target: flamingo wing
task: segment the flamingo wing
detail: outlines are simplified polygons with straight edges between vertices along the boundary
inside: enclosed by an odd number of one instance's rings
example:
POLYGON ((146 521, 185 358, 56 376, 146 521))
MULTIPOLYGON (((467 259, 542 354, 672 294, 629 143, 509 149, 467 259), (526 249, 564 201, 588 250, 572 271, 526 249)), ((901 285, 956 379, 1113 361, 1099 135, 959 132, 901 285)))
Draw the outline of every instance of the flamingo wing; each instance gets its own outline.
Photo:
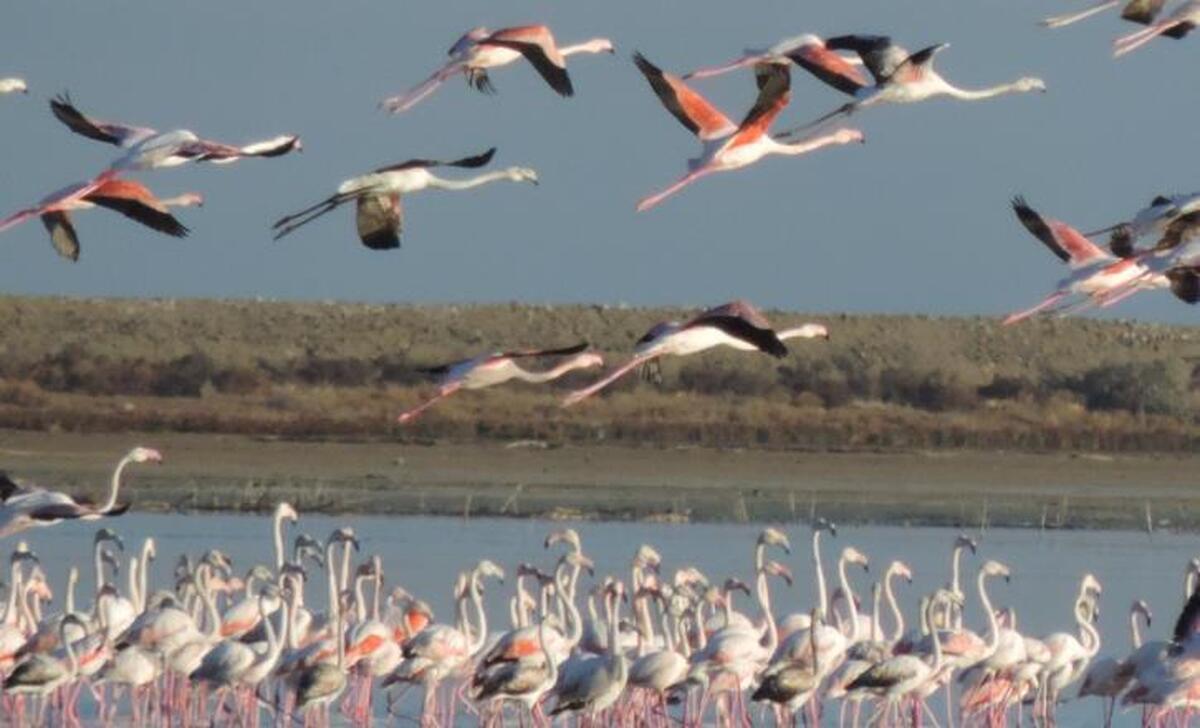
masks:
POLYGON ((373 173, 378 173, 419 168, 431 168, 443 166, 448 166, 460 168, 478 168, 486 165, 491 161, 497 149, 493 147, 483 153, 451 161, 446 161, 426 159, 413 159, 375 169, 373 173))
POLYGON ((1126 20, 1148 26, 1161 11, 1165 4, 1165 0, 1131 0, 1122 8, 1121 18, 1126 20))
POLYGON ((520 53, 555 91, 563 96, 571 96, 575 93, 565 66, 565 60, 559 51, 550 30, 545 26, 538 25, 506 29, 498 31, 487 38, 479 41, 479 45, 491 45, 509 48, 520 53))
POLYGON ((372 250, 385 250, 399 248, 403 222, 403 210, 399 193, 384 193, 386 194, 365 195, 358 197, 356 211, 356 226, 359 237, 363 245, 372 250))
POLYGON ((660 69, 639 53, 634 53, 634 61, 665 108, 690 131, 704 141, 725 137, 735 132, 737 128, 728 118, 699 94, 687 86, 681 79, 660 69))
POLYGON ((1048 249, 1063 261, 1074 267, 1100 259, 1108 257, 1102 250, 1069 225, 1060 221, 1044 218, 1029 206, 1023 198, 1019 196, 1012 200, 1013 209, 1019 220, 1029 232, 1039 239, 1048 249))
POLYGON ((890 79, 899 67, 910 56, 905 49, 893 43, 890 37, 873 35, 847 35, 827 39, 824 46, 830 50, 849 50, 858 54, 878 85, 890 79))
POLYGON ((1178 216, 1167 225, 1164 234, 1155 246, 1155 250, 1166 250, 1174 248, 1193 238, 1200 229, 1200 210, 1178 216))
POLYGON ((179 151, 179 155, 193 158, 197 161, 210 161, 216 163, 232 162, 243 157, 251 156, 267 158, 281 156, 300 148, 299 138, 294 135, 284 135, 273 139, 250 143, 241 147, 209 140, 199 140, 183 146, 179 151))
POLYGON ((11 479, 7 472, 0 471, 0 503, 6 503, 13 495, 28 493, 31 489, 27 486, 21 484, 11 479))
POLYGON ((933 59, 937 52, 947 47, 948 43, 941 43, 923 48, 907 57, 901 64, 897 66, 888 80, 902 83, 919 81, 931 67, 933 59))
POLYGON ((99 185, 95 190, 84 195, 85 199, 99 206, 113 210, 135 221, 159 232, 175 237, 186 237, 189 232, 188 228, 171 215, 159 199, 143 185, 133 180, 111 179, 99 185))
POLYGON ((1190 268, 1175 268, 1168 271, 1166 275, 1169 281, 1172 294, 1181 301, 1193 305, 1200 302, 1200 266, 1190 268))
POLYGON ((1184 642, 1195 633, 1200 625, 1200 589, 1196 589, 1190 596, 1179 616, 1175 624, 1172 641, 1177 644, 1184 642))
POLYGON ((760 90, 756 101, 741 124, 737 133, 733 138, 731 146, 753 142, 764 134, 790 100, 790 73, 787 67, 776 64, 760 65, 755 76, 760 90))
POLYGON ((708 316, 734 316, 742 318, 754 326, 765 329, 770 329, 771 325, 766 317, 758 308, 748 301, 743 299, 737 299, 709 309, 692 321, 708 316))
POLYGON ((788 353, 787 347, 770 328, 765 329, 755 326, 740 316, 720 316, 704 315, 684 328, 690 328, 700 326, 710 326, 718 329, 731 337, 743 340, 762 352, 767 353, 777 358, 785 357, 788 353))
POLYGON ((80 245, 77 234, 72 224, 69 214, 65 211, 51 211, 42 214, 40 218, 50 236, 52 246, 59 255, 72 261, 77 261, 80 253, 80 245))
POLYGON ((789 59, 821 81, 837 90, 852 96, 867 86, 867 82, 861 70, 825 45, 817 43, 807 43, 787 54, 789 59))
POLYGON ((87 117, 76 108, 68 95, 64 93, 51 100, 50 104, 53 115, 61 122, 77 134, 102 142, 123 147, 131 145, 156 133, 154 129, 101 121, 87 117))

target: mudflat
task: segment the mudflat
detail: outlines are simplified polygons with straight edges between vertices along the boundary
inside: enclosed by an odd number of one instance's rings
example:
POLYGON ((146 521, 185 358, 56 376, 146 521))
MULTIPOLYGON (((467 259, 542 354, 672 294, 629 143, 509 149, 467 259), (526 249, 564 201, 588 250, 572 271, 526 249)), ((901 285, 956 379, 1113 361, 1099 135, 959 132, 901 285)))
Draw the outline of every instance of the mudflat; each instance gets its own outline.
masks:
POLYGON ((761 450, 552 445, 539 441, 467 444, 400 444, 382 441, 294 440, 236 435, 165 433, 78 433, 0 430, 0 469, 47 486, 103 495, 112 465, 129 447, 139 444, 160 448, 167 460, 163 466, 130 468, 122 493, 140 510, 265 510, 284 498, 303 510, 350 513, 656 520, 666 522, 711 521, 790 521, 820 515, 843 521, 962 526, 1185 528, 1200 525, 1200 455, 1076 455, 1064 453, 988 452, 967 450, 815 452, 761 450))

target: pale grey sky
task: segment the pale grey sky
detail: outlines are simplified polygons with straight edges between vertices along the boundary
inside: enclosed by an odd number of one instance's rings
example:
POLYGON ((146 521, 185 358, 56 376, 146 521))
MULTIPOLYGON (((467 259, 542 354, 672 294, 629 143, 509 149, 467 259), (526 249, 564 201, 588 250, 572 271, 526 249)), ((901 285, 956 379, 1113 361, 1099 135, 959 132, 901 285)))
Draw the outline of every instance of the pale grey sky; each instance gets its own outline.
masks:
MULTIPOLYGON (((1190 159, 1200 98, 1189 92, 1200 39, 1156 42, 1118 62, 1111 59, 1110 40, 1130 28, 1109 14, 1054 32, 1036 26, 1038 18, 1084 4, 1041 0, 844 0, 839 2, 654 0, 650 2, 287 0, 179 2, 112 0, 101 3, 11 3, 0 23, 0 75, 23 75, 33 88, 29 97, 0 96, 0 210, 5 214, 104 167, 116 150, 69 133, 48 114, 47 98, 68 89, 80 108, 101 118, 193 131, 233 143, 291 131, 303 136, 305 152, 280 159, 159 171, 142 176, 162 196, 195 189, 207 197, 206 207, 179 213, 194 235, 183 241, 169 239, 101 210, 78 216, 83 256, 75 266, 54 255, 37 221, 0 235, 0 292, 124 296, 323 298, 385 302, 508 301, 704 304, 742 295, 766 306, 803 310, 996 315, 1033 304, 1065 271, 1014 219, 1007 200, 1022 192, 1036 208, 1087 229, 1109 224, 1160 193, 1200 190, 1200 176, 1190 159), (887 33, 910 48, 949 40, 937 66, 952 82, 977 87, 1031 74, 1045 78, 1050 92, 974 103, 946 101, 870 110, 852 121, 867 133, 867 145, 827 149, 802 158, 771 158, 746 170, 707 178, 648 213, 634 214, 635 201, 679 176, 699 145, 659 104, 628 58, 635 48, 666 69, 682 71, 810 30, 826 36, 854 32, 887 33), (337 212, 275 244, 268 225, 281 215, 329 194, 340 180, 385 163, 416 157, 458 157, 498 146, 495 166, 532 165, 543 177, 539 187, 501 183, 464 193, 423 192, 406 201, 407 229, 401 251, 372 252, 357 244, 350 209, 337 212), (617 44, 618 55, 570 58, 576 98, 562 100, 524 63, 493 72, 499 96, 483 97, 456 79, 408 114, 393 117, 375 110, 377 99, 415 85, 443 61, 445 49, 469 26, 502 26, 547 22, 562 44, 605 35, 617 44)), ((793 101, 777 128, 803 122, 842 103, 841 96, 800 71, 793 73, 793 101)), ((1113 313, 1156 321, 1196 322, 1196 310, 1155 292, 1140 295, 1113 313)), ((696 84, 733 118, 741 118, 754 96, 751 77, 743 73, 696 84)))

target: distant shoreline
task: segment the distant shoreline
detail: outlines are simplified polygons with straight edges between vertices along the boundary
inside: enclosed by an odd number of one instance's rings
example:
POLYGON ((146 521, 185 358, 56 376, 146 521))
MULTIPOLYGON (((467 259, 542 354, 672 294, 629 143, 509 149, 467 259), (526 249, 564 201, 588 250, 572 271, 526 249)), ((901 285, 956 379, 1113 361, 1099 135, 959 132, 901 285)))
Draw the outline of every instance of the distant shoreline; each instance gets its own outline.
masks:
POLYGON ((402 445, 384 442, 294 441, 241 436, 164 433, 82 434, 0 430, 0 469, 48 485, 101 493, 114 460, 134 444, 154 445, 166 454, 165 466, 130 469, 125 493, 137 510, 261 512, 286 499, 304 511, 381 514, 685 522, 722 521, 796 521, 819 515, 854 523, 995 527, 1144 529, 1187 529, 1200 527, 1199 455, 1132 455, 1110 456, 959 451, 819 453, 733 450, 550 446, 539 443, 402 445))

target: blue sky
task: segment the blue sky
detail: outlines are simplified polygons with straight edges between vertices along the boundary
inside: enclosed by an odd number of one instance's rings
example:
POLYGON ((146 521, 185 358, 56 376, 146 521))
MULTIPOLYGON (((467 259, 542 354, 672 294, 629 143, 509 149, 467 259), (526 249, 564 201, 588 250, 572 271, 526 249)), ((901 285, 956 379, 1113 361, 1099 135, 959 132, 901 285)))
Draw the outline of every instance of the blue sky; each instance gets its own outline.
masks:
MULTIPOLYGON (((0 292, 13 293, 143 296, 311 298, 395 302, 504 301, 702 304, 741 295, 767 306, 813 311, 999 315, 1034 303, 1064 274, 1060 265, 1013 219, 1007 200, 1020 192, 1037 208, 1088 230, 1130 214, 1156 194, 1200 190, 1195 167, 1184 155, 1194 146, 1200 98, 1177 90, 1190 83, 1200 40, 1156 42, 1118 62, 1111 58, 1110 41, 1131 28, 1110 14, 1056 32, 1039 28, 1037 19, 1084 4, 1025 0, 849 0, 839 3, 670 1, 589 3, 478 0, 393 2, 287 0, 187 3, 116 0, 103 3, 14 3, 0 26, 0 75, 22 75, 33 87, 29 97, 0 97, 0 207, 6 214, 105 166, 116 150, 71 134, 48 115, 47 98, 66 89, 83 110, 102 118, 195 132, 234 143, 290 131, 303 136, 305 152, 281 159, 151 172, 142 178, 163 196, 194 189, 207 197, 206 207, 179 213, 194 235, 183 241, 168 239, 101 210, 77 217, 84 255, 76 266, 56 258, 37 221, 0 236, 0 292), (666 69, 684 71, 799 33, 888 33, 911 49, 948 40, 937 66, 953 83, 980 87, 1030 74, 1045 78, 1050 92, 971 103, 945 101, 870 110, 852 121, 867 133, 867 145, 827 149, 802 158, 771 158, 743 171, 709 177, 648 213, 634 213, 635 200, 679 176, 698 143, 660 107, 628 57, 635 48, 666 69), (416 157, 456 157, 498 146, 495 166, 532 165, 543 178, 539 187, 501 183, 464 193, 425 192, 406 200, 407 229, 402 250, 383 254, 362 249, 354 235, 351 210, 339 211, 276 244, 267 230, 273 219, 329 194, 340 180, 385 163, 416 157), (614 39, 617 56, 574 56, 569 65, 577 96, 561 100, 523 63, 494 71, 497 97, 478 95, 456 79, 407 115, 376 112, 376 101, 414 85, 444 61, 444 50, 469 26, 502 27, 530 22, 549 23, 563 45, 600 35, 614 39)), ((777 129, 811 119, 843 102, 837 93, 797 70, 793 75, 793 100, 777 129)), ((1195 322, 1197 312, 1158 292, 1119 306, 1114 315, 1166 322, 1195 322)), ((697 87, 733 118, 740 118, 755 95, 745 73, 697 83, 697 87)))

